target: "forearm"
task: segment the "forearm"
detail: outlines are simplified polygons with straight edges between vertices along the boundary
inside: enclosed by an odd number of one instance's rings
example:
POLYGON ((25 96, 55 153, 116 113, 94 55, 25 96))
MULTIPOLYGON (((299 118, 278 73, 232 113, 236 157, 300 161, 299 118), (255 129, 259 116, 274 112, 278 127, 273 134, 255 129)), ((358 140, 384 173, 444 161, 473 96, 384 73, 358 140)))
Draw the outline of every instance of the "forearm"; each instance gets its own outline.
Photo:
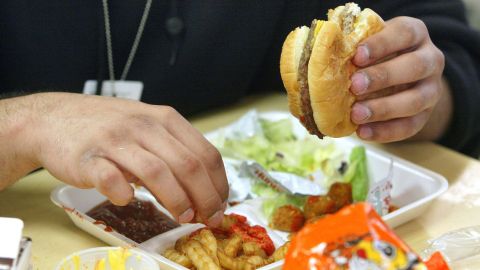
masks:
POLYGON ((421 131, 411 138, 411 140, 426 140, 435 141, 442 137, 449 128, 453 112, 453 104, 451 90, 449 85, 445 78, 442 78, 441 89, 442 93, 441 97, 439 101, 433 109, 432 113, 430 118, 421 131))
POLYGON ((40 166, 35 162, 33 153, 35 150, 33 146, 32 141, 35 135, 34 133, 33 122, 31 115, 33 104, 33 96, 26 96, 22 97, 11 98, 0 100, 0 190, 1 190, 40 166))

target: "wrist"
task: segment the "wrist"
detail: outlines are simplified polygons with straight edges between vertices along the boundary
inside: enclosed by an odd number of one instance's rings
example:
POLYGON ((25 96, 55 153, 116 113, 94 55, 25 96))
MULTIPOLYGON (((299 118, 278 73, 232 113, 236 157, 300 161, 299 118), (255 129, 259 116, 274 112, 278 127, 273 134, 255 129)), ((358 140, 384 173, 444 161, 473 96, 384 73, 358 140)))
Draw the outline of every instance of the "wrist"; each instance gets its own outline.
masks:
POLYGON ((10 175, 6 178, 13 181, 40 167, 36 154, 38 146, 36 142, 36 126, 33 102, 34 100, 34 95, 29 95, 18 97, 0 100, 0 121, 1 125, 0 136, 0 143, 5 151, 0 155, 6 170, 3 172, 10 175))

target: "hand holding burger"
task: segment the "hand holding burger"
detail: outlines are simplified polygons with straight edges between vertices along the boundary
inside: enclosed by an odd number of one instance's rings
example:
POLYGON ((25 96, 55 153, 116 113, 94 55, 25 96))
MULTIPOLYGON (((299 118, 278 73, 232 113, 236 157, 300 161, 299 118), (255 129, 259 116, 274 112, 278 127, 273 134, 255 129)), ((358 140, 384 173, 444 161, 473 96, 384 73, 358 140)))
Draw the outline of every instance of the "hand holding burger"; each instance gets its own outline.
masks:
POLYGON ((371 96, 377 98, 367 98, 354 104, 351 115, 352 121, 358 125, 357 134, 361 139, 383 142, 399 141, 414 136, 418 139, 436 140, 447 129, 452 111, 452 103, 448 86, 442 76, 444 65, 444 55, 432 42, 425 24, 419 19, 408 17, 397 17, 386 22, 385 28, 380 32, 368 38, 361 42, 353 59, 353 63, 360 68, 352 77, 351 91, 358 97, 371 96))
MULTIPOLYGON (((420 20, 407 17, 399 17, 384 23, 380 16, 370 9, 361 10, 355 3, 349 3, 329 11, 327 21, 313 21, 311 28, 305 27, 297 28, 288 35, 283 46, 280 65, 282 79, 287 90, 290 110, 311 133, 321 137, 325 136, 338 137, 347 136, 356 131, 359 136, 364 139, 385 142, 401 140, 413 136, 425 126, 433 109, 440 99, 442 90, 446 88, 441 79, 444 64, 443 55, 431 42, 426 27, 420 20)), ((434 134, 441 134, 448 124, 448 116, 444 120, 428 124, 428 130, 434 134)), ((451 110, 451 102, 448 96, 443 103, 443 110, 451 110)), ((436 135, 426 134, 425 138, 434 139, 436 135)), ((449 111, 445 115, 451 115, 449 111)))

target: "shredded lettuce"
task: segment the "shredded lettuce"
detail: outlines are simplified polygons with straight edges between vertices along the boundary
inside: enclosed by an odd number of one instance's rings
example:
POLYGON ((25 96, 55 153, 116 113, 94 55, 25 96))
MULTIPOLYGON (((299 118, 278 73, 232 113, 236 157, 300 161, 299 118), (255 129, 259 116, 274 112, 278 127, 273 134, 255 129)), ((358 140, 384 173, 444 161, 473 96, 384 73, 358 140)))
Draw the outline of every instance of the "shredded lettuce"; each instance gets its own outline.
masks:
POLYGON ((245 160, 254 160, 268 170, 291 173, 307 178, 312 174, 320 170, 326 178, 324 183, 318 183, 324 185, 328 183, 330 179, 335 178, 336 179, 341 178, 337 170, 340 165, 343 156, 342 152, 337 150, 333 142, 322 141, 315 137, 309 136, 300 139, 295 137, 291 121, 287 119, 276 121, 263 120, 260 120, 262 132, 246 138, 237 139, 227 138, 214 142, 224 157, 245 160))
POLYGON ((260 119, 259 121, 263 131, 265 138, 272 143, 279 143, 289 141, 293 141, 297 139, 293 133, 292 124, 289 119, 285 119, 277 121, 269 121, 264 119, 260 119))

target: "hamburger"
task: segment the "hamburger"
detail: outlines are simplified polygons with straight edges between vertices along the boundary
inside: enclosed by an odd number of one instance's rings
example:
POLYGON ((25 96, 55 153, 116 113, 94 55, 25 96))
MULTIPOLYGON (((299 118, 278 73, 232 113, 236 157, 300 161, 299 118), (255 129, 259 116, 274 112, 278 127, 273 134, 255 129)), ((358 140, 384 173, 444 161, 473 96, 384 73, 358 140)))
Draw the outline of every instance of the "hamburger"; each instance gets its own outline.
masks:
POLYGON ((314 20, 310 27, 304 26, 296 28, 287 36, 282 48, 280 63, 280 71, 283 83, 288 95, 289 108, 292 114, 297 117, 309 132, 321 138, 325 136, 338 137, 348 136, 356 130, 357 126, 351 122, 350 115, 352 106, 356 99, 349 89, 351 84, 350 76, 358 69, 351 61, 356 51, 358 45, 361 41, 383 29, 385 23, 378 14, 367 8, 362 11, 356 3, 349 3, 328 11, 328 21, 314 20))

